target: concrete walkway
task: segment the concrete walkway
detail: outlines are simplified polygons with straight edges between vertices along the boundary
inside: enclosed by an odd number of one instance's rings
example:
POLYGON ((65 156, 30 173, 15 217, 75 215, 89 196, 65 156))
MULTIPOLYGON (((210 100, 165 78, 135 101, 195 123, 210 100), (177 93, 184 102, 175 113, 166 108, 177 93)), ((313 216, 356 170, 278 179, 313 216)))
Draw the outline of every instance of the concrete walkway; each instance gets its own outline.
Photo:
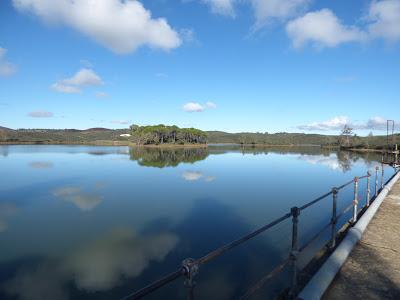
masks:
POLYGON ((400 180, 395 185, 382 204, 377 213, 368 226, 366 231, 361 240, 352 252, 342 268, 323 297, 324 300, 351 299, 361 299, 365 300, 370 299, 400 299, 400 180))

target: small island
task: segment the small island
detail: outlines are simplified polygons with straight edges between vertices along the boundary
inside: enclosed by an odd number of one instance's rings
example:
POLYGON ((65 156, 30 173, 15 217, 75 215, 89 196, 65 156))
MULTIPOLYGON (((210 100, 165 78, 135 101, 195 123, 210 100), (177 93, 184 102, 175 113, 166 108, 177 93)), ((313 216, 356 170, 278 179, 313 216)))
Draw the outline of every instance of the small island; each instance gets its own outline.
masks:
POLYGON ((142 126, 134 125, 130 126, 131 134, 131 138, 133 142, 137 145, 207 145, 207 133, 201 130, 193 128, 180 128, 177 126, 168 126, 161 124, 160 125, 148 126, 142 126))

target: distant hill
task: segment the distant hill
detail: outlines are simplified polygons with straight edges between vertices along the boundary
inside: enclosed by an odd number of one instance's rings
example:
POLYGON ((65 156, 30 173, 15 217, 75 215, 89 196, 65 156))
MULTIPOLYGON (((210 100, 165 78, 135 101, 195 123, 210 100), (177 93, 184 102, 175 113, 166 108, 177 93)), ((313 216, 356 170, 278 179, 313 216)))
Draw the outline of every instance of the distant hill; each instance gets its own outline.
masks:
POLYGON ((14 130, 6 127, 0 126, 0 130, 3 131, 12 131, 14 130))
POLYGON ((123 142, 127 143, 127 139, 119 136, 122 134, 129 133, 129 129, 118 129, 94 128, 84 130, 72 129, 29 129, 7 130, 0 131, 0 142, 7 143, 13 143, 17 144, 22 143, 47 144, 94 144, 99 143, 104 144, 116 142, 123 142))
POLYGON ((208 143, 225 143, 248 144, 282 145, 315 145, 332 144, 337 141, 337 136, 330 136, 315 134, 291 133, 286 133, 286 132, 270 134, 268 133, 252 133, 248 132, 238 133, 230 133, 218 131, 208 131, 208 143))
MULTIPOLYGON (((83 130, 75 129, 21 129, 15 130, 4 127, 0 127, 0 143, 19 144, 27 143, 40 144, 127 144, 134 141, 134 137, 121 137, 122 134, 131 133, 131 129, 110 129, 97 127, 83 130)), ((249 132, 237 133, 230 133, 219 131, 207 131, 207 143, 248 144, 254 144, 270 146, 299 145, 338 146, 338 136, 314 134, 294 133, 288 133, 284 132, 271 134, 267 133, 253 133, 249 132)), ((360 148, 380 148, 385 147, 387 139, 383 136, 360 137, 356 136, 352 138, 353 147, 360 148)), ((400 136, 398 133, 395 137, 395 143, 400 144, 400 136)))

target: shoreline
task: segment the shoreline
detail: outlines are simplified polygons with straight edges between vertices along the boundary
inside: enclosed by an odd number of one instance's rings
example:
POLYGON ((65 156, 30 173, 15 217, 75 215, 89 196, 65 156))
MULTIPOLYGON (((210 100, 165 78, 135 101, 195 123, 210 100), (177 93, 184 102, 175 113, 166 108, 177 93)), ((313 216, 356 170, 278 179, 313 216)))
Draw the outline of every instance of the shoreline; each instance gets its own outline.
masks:
POLYGON ((288 148, 301 147, 317 147, 321 148, 321 145, 299 144, 250 144, 228 143, 219 143, 197 144, 157 144, 139 145, 132 142, 126 141, 107 141, 97 140, 99 141, 87 142, 43 142, 39 141, 13 142, 8 142, 0 141, 0 145, 71 145, 104 146, 124 146, 146 148, 206 148, 210 146, 218 146, 216 147, 225 146, 232 146, 261 148, 282 147, 288 148))
POLYGON ((22 141, 17 142, 7 141, 0 141, 0 146, 5 145, 71 145, 94 146, 123 146, 145 148, 206 148, 214 146, 220 147, 225 146, 236 146, 250 148, 265 148, 280 147, 284 148, 305 147, 318 147, 325 150, 334 150, 354 152, 363 153, 384 153, 386 152, 382 149, 354 148, 349 148, 341 149, 338 147, 327 147, 323 145, 301 144, 250 144, 228 143, 219 143, 197 144, 161 144, 157 145, 153 144, 145 145, 139 145, 129 141, 121 141, 101 140, 96 141, 80 142, 53 142, 31 141, 22 142, 22 141))
POLYGON ((138 145, 134 143, 126 141, 105 141, 83 142, 50 142, 52 143, 46 142, 33 142, 35 141, 29 142, 0 142, 0 146, 5 145, 15 145, 13 146, 22 145, 64 145, 98 146, 125 146, 143 148, 204 148, 208 147, 208 144, 177 144, 147 145, 138 145))

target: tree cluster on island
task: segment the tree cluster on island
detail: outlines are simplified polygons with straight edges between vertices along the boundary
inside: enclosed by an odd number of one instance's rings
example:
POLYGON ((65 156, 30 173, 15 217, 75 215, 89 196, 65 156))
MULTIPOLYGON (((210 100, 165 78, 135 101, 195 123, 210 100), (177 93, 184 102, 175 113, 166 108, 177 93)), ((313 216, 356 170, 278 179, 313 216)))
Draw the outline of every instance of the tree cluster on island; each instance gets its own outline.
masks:
POLYGON ((146 126, 131 125, 130 128, 132 139, 139 145, 152 145, 173 144, 177 144, 181 145, 188 144, 207 144, 207 133, 198 129, 192 128, 180 128, 177 126, 168 126, 161 124, 160 125, 146 126))

